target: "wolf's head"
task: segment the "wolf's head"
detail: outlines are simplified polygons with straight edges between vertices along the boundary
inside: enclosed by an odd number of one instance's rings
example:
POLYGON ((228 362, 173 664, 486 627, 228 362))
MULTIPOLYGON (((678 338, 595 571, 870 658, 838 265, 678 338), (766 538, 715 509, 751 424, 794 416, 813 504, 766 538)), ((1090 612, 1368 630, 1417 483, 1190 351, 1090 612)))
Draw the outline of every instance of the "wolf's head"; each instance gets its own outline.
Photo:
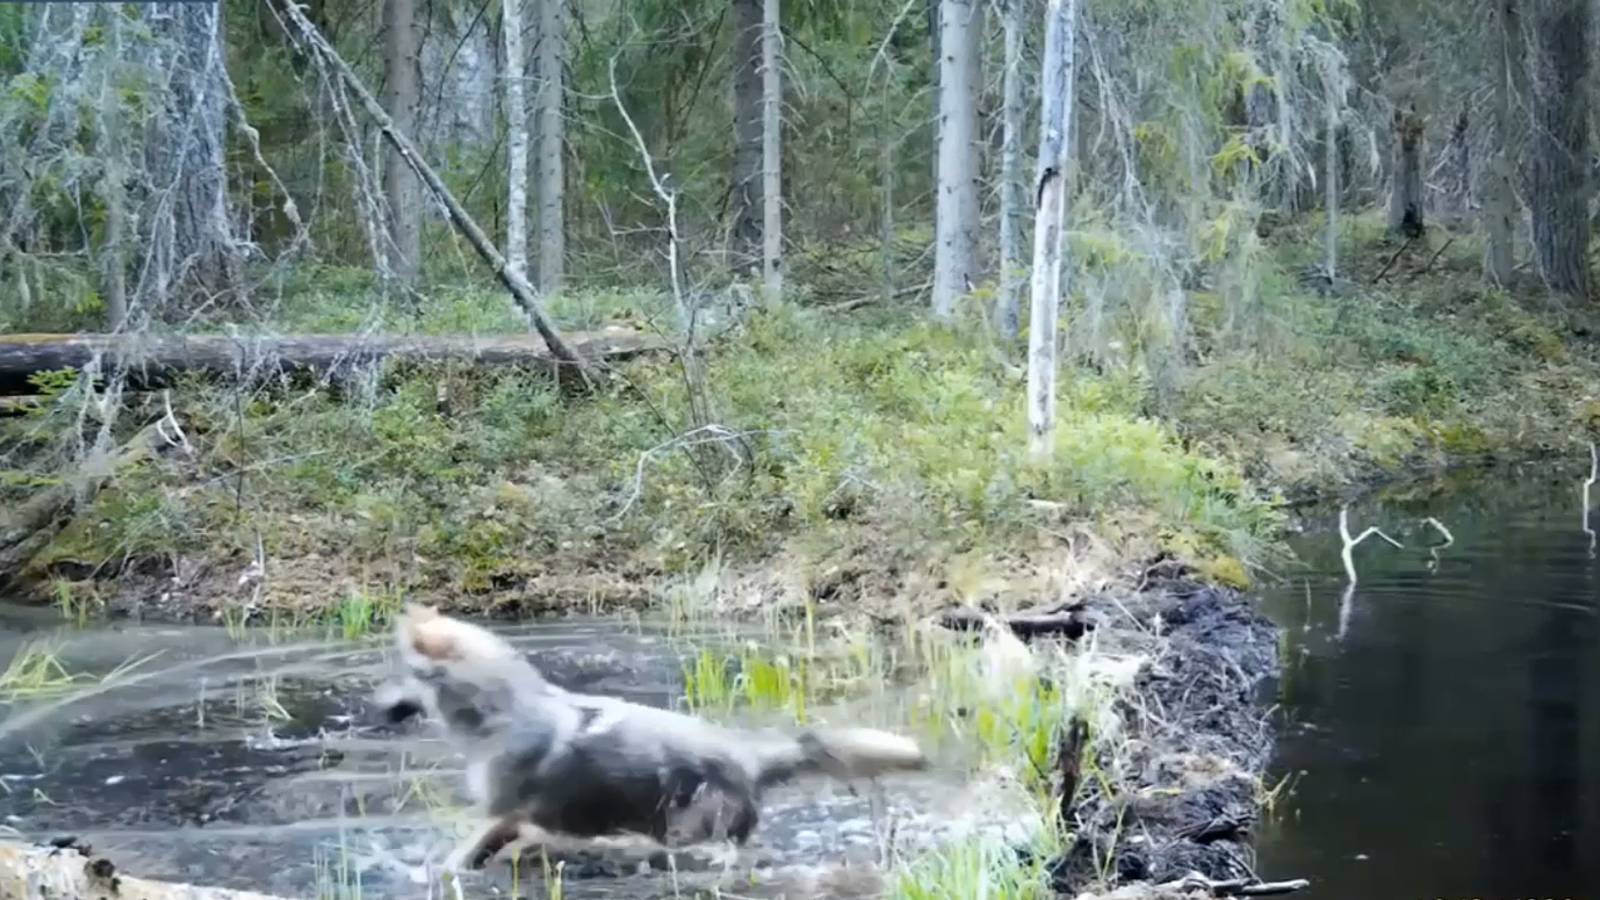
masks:
POLYGON ((533 670, 510 644, 481 626, 441 614, 434 606, 406 605, 395 622, 396 672, 375 691, 374 705, 389 722, 398 723, 424 713, 452 727, 476 730, 490 713, 499 709, 508 673, 533 670))

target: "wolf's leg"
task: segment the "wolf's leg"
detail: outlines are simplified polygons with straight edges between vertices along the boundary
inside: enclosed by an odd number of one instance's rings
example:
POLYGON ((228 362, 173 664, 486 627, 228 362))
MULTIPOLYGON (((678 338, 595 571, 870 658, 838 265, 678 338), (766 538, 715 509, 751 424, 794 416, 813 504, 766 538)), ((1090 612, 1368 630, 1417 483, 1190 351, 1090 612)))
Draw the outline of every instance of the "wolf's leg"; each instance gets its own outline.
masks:
POLYGON ((485 822, 455 847, 444 863, 444 868, 452 873, 467 869, 479 869, 498 852, 518 837, 519 827, 515 820, 507 818, 497 818, 485 822))

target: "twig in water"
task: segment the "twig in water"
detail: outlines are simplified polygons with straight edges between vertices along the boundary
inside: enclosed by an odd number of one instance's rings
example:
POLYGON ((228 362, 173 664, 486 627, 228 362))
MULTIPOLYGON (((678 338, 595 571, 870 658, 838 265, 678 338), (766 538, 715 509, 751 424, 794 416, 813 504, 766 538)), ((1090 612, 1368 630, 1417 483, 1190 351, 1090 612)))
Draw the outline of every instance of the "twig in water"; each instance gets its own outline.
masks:
POLYGON ((1588 478, 1582 485, 1582 528, 1584 532, 1590 538, 1590 553, 1592 557, 1595 553, 1597 540, 1595 530, 1590 527, 1591 490, 1600 478, 1600 451, 1595 442, 1590 442, 1591 470, 1588 478))
POLYGON ((1428 517, 1423 520, 1424 524, 1430 525, 1442 535, 1444 539, 1443 544, 1431 545, 1427 548, 1430 554, 1431 561, 1428 567, 1430 572, 1436 571, 1439 563, 1439 552, 1453 545, 1454 541, 1453 535, 1447 527, 1434 517, 1428 517))
POLYGON ((1369 527, 1358 536, 1351 538, 1348 521, 1348 507, 1341 507, 1339 525, 1340 534, 1343 544, 1341 555, 1349 584, 1357 584, 1358 578, 1353 558, 1353 552, 1356 546, 1369 537, 1376 535, 1398 549, 1404 549, 1404 545, 1389 536, 1376 526, 1369 527))
POLYGON ((1184 878, 1158 886, 1164 889, 1186 891, 1198 889, 1206 891, 1214 897, 1239 897, 1266 896, 1292 893, 1310 887, 1310 882, 1304 878, 1278 882, 1266 882, 1250 879, 1213 880, 1197 872, 1192 872, 1184 878))

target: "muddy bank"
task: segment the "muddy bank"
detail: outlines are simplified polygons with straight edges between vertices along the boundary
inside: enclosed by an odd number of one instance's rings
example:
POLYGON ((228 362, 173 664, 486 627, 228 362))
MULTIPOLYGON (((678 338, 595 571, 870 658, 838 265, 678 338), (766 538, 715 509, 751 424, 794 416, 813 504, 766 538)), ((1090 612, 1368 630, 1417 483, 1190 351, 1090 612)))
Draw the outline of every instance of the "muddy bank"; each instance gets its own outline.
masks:
POLYGON ((1070 894, 1090 887, 1109 889, 1131 884, 1173 882, 1195 872, 1220 882, 1255 876, 1249 836, 1263 797, 1262 778, 1272 755, 1273 733, 1259 695, 1278 671, 1277 631, 1239 592, 1203 585, 1184 570, 1169 573, 1128 600, 1091 602, 1099 646, 1149 654, 1150 660, 1138 676, 1133 694, 1118 708, 1126 731, 1114 742, 1094 750, 1096 767, 1109 778, 1082 778, 1071 809, 1076 840, 1067 855, 1052 865, 1057 889, 1070 894))

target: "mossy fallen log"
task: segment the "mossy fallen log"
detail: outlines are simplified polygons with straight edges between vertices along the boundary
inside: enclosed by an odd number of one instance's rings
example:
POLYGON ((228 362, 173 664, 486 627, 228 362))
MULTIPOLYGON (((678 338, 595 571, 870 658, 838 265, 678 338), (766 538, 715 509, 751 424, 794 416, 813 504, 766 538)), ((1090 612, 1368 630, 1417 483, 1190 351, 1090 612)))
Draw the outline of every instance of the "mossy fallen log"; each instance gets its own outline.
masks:
MULTIPOLYGON (((118 371, 126 378, 125 388, 146 391, 170 385, 175 377, 192 372, 222 378, 285 372, 330 372, 387 359, 426 361, 456 360, 484 366, 518 365, 556 372, 563 365, 537 335, 487 336, 401 336, 329 334, 245 337, 222 335, 181 336, 76 334, 17 334, 0 336, 0 396, 19 396, 39 393, 30 380, 36 373, 97 366, 102 376, 118 371)), ((617 328, 609 331, 569 334, 565 343, 587 363, 616 361, 669 347, 665 339, 617 328)))
POLYGON ((7 841, 0 843, 0 900, 167 900, 287 900, 282 898, 260 893, 147 880, 122 873, 110 859, 84 852, 78 847, 39 846, 7 841))

